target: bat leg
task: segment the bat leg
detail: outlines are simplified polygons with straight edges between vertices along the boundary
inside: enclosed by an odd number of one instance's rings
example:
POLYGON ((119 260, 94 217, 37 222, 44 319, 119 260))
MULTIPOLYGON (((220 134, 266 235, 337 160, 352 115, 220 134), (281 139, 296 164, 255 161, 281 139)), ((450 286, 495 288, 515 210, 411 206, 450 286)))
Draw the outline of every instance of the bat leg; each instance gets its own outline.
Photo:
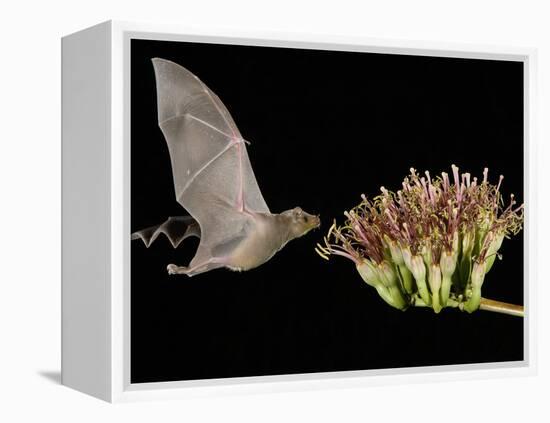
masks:
POLYGON ((174 264, 169 264, 167 267, 167 271, 169 275, 174 275, 183 274, 191 277, 192 276, 217 268, 225 266, 225 263, 220 259, 216 258, 212 258, 204 262, 196 265, 192 267, 190 266, 178 266, 174 264))
POLYGON ((167 270, 168 274, 172 275, 181 274, 187 274, 190 268, 186 266, 178 266, 174 264, 170 264, 167 266, 167 270))

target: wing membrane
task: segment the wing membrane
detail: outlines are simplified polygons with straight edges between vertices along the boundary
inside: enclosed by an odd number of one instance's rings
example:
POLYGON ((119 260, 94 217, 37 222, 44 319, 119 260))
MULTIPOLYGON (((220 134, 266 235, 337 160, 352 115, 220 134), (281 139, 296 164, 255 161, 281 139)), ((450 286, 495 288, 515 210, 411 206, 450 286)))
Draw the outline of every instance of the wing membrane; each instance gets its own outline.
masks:
POLYGON ((225 245, 234 237, 242 237, 249 223, 247 211, 251 212, 270 213, 256 181, 243 139, 229 112, 217 96, 193 74, 175 63, 161 59, 153 59, 157 85, 158 113, 159 125, 165 137, 169 149, 173 174, 176 199, 198 222, 201 228, 201 244, 194 261, 205 258, 216 246, 225 245))

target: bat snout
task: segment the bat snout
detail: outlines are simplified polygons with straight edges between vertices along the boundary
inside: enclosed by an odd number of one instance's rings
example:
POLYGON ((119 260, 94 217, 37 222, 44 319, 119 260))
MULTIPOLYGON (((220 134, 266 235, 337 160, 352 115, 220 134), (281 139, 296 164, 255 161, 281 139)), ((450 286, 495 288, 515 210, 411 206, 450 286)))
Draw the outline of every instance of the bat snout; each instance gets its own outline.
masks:
POLYGON ((304 214, 305 220, 308 227, 308 230, 315 229, 319 227, 321 223, 320 218, 318 215, 313 215, 305 213, 304 214))
POLYGON ((319 228, 321 224, 321 220, 319 215, 315 215, 311 217, 314 225, 314 228, 319 228))

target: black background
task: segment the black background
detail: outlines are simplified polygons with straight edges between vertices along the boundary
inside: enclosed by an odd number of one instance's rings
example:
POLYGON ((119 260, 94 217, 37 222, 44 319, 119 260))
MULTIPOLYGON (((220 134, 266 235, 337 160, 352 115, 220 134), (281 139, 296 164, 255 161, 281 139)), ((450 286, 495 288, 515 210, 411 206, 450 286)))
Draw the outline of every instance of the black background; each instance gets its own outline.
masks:
MULTIPOLYGON (((493 183, 504 173, 503 193, 523 200, 523 64, 518 62, 460 59, 134 40, 131 44, 131 214, 133 231, 161 222, 168 216, 186 214, 175 200, 168 150, 157 124, 156 95, 151 57, 162 57, 183 65, 198 76, 227 106, 245 139, 252 141, 247 150, 264 197, 273 213, 299 205, 308 212, 322 215, 322 228, 292 242, 265 264, 243 274, 220 269, 193 277, 166 275, 166 264, 187 265, 199 242, 189 239, 175 251, 163 236, 147 250, 141 242, 133 241, 131 253, 131 383, 194 379, 523 360, 523 319, 479 311, 471 315, 447 308, 439 316, 427 309, 411 309, 403 313, 388 306, 360 279, 351 262, 337 257, 326 263, 312 250, 335 218, 360 201, 360 194, 377 195, 380 185, 396 190, 411 166, 433 174, 449 170, 452 163, 480 178, 486 165, 493 183)), ((503 261, 497 261, 485 280, 483 296, 523 305, 523 239, 521 235, 502 244, 503 261)))

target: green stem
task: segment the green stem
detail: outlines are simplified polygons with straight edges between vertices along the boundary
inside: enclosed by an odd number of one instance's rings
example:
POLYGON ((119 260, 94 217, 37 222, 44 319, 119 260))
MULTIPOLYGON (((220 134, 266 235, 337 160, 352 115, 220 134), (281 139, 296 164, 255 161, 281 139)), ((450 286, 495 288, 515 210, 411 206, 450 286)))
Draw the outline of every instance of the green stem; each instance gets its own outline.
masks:
POLYGON ((524 317, 524 308, 523 306, 487 299, 481 297, 479 310, 482 310, 511 315, 513 316, 524 317))
MULTIPOLYGON (((481 297, 480 302, 479 310, 487 311, 504 314, 521 317, 524 317, 524 307, 522 306, 489 299, 481 297)), ((431 307, 431 305, 426 304, 419 296, 414 296, 412 305, 418 307, 431 307)), ((464 304, 452 299, 448 299, 447 307, 454 308, 464 308, 460 306, 464 304)))

